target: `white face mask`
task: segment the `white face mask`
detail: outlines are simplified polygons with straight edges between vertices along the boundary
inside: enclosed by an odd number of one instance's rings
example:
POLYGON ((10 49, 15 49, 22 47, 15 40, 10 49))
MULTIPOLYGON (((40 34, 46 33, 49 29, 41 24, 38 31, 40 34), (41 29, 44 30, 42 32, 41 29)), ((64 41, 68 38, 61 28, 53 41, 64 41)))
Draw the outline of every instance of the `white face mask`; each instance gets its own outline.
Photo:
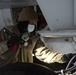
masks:
POLYGON ((35 28, 35 25, 29 24, 28 27, 27 31, 28 29, 28 32, 33 32, 35 28))

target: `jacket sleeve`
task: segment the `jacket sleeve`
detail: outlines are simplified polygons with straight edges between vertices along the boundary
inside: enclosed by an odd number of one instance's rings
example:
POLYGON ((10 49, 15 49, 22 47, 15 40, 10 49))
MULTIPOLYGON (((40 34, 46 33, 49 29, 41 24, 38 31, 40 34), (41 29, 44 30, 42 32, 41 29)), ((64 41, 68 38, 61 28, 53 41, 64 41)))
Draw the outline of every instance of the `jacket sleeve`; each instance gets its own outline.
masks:
POLYGON ((8 50, 7 44, 7 40, 8 36, 5 32, 4 34, 4 30, 2 28, 0 31, 0 55, 8 50))
POLYGON ((38 39, 34 49, 34 53, 36 57, 37 58, 42 61, 48 63, 54 63, 55 62, 60 63, 64 63, 68 60, 64 59, 64 55, 62 54, 56 53, 58 52, 53 52, 53 50, 48 49, 41 40, 42 39, 38 39))

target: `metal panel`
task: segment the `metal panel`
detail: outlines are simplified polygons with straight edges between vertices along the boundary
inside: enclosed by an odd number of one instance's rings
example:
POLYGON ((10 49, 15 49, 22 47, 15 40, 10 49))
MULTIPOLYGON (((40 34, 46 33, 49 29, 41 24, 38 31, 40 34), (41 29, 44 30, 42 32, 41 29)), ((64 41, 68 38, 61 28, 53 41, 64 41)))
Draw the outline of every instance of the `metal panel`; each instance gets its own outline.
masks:
POLYGON ((76 29, 76 28, 73 23, 74 23, 74 0, 37 0, 38 3, 40 7, 47 22, 49 27, 50 27, 51 30, 55 30, 64 29, 76 29))

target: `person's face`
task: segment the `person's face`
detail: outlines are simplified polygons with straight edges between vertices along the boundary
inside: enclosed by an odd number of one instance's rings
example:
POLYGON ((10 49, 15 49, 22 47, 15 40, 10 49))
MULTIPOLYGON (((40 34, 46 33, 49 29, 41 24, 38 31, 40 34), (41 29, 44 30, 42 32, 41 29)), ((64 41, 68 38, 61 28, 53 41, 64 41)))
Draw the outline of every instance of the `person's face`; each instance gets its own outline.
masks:
POLYGON ((17 27, 19 31, 21 34, 27 31, 27 27, 29 23, 29 21, 19 21, 17 25, 17 27))
POLYGON ((35 28, 36 22, 35 20, 31 20, 29 21, 19 21, 17 25, 17 27, 19 31, 21 34, 27 32, 33 32, 35 28))
POLYGON ((31 22, 30 20, 27 28, 28 32, 33 32, 35 29, 36 21, 35 20, 31 20, 31 22))

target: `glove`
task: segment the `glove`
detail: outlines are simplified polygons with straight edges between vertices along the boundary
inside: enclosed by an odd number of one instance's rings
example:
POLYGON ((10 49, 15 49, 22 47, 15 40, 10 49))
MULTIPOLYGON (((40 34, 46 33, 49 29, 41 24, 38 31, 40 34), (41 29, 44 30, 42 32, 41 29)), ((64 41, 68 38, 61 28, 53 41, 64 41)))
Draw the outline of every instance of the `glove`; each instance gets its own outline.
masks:
POLYGON ((7 43, 8 48, 9 48, 15 45, 20 43, 20 39, 16 37, 12 37, 14 38, 10 38, 7 43))
POLYGON ((18 47, 18 45, 14 45, 13 47, 12 45, 12 52, 16 52, 15 51, 18 47))
MULTIPOLYGON (((76 56, 76 53, 68 53, 70 54, 65 54, 66 57, 69 62, 70 60, 73 56, 76 56)), ((76 61, 76 57, 75 57, 72 62, 74 63, 76 61)))

